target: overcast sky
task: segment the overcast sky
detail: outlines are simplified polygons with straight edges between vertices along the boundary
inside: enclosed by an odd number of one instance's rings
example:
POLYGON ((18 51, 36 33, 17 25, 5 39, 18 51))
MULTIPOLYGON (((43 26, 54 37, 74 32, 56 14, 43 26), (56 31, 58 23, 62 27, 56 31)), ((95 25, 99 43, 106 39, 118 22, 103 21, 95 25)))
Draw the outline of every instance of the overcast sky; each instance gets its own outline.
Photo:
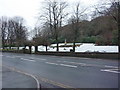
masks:
MULTIPOLYGON (((20 16, 24 18, 25 19, 28 26, 33 27, 35 25, 36 19, 41 8, 42 4, 44 1, 45 0, 0 0, 0 17, 3 16, 13 17, 14 16, 20 16)), ((92 6, 98 3, 99 0, 63 0, 67 2, 68 2, 71 6, 75 4, 75 2, 81 2, 83 6, 84 5, 86 7, 92 6)))

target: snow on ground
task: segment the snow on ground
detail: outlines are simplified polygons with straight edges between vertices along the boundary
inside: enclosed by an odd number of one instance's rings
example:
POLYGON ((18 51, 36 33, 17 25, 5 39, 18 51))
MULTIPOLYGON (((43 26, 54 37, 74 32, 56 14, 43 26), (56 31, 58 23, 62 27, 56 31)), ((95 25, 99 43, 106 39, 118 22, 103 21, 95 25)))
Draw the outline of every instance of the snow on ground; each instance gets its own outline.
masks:
POLYGON ((81 45, 81 46, 76 48, 76 52, 118 52, 118 46, 97 46, 88 44, 85 44, 81 45))
MULTIPOLYGON (((112 52, 110 53, 114 52, 118 52, 118 46, 97 46, 93 43, 76 43, 81 46, 77 46, 75 49, 76 52, 112 52)), ((59 47, 59 51, 60 51, 64 52, 62 51, 66 52, 65 51, 69 52, 71 48, 72 50, 72 47, 59 47)), ((55 49, 57 48, 54 49, 50 49, 49 51, 57 51, 55 49)), ((72 43, 68 43, 67 45, 74 45, 72 43)), ((52 46, 56 46, 56 44, 52 44, 52 46)), ((61 44, 58 46, 63 45, 65 44, 61 44)))
MULTIPOLYGON (((118 52, 118 46, 97 46, 93 43, 78 43, 76 44, 81 46, 78 46, 74 49, 77 49, 74 51, 79 52, 108 52, 110 53, 115 52, 113 53, 117 52, 118 52)), ((72 49, 72 47, 59 47, 59 51, 62 52, 70 52, 70 49, 72 49)), ((56 44, 52 44, 51 46, 48 46, 48 51, 56 51, 56 46, 55 48, 56 44)), ((44 46, 38 46, 38 51, 46 51, 46 47, 44 46)), ((36 51, 35 50, 35 48, 33 45, 32 47, 32 52, 36 51)), ((73 43, 67 43, 67 45, 73 45, 73 43)), ((60 43, 59 46, 64 45, 64 43, 60 43)), ((28 45, 26 48, 27 49, 29 49, 28 45)), ((24 48, 22 47, 18 48, 20 49, 24 48)), ((13 48, 15 48, 14 46, 13 48)))

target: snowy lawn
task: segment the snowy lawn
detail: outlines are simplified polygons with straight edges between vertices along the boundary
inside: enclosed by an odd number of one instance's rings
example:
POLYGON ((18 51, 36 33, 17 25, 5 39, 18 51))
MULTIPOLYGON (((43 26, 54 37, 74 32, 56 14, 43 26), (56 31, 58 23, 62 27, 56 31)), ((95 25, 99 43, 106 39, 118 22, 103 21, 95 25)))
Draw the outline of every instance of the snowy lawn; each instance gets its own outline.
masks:
MULTIPOLYGON (((75 52, 101 52, 114 53, 118 52, 118 46, 96 46, 95 44, 91 43, 78 43, 75 45, 79 45, 81 46, 77 46, 75 49, 75 52)), ((59 51, 62 52, 70 52, 70 49, 72 49, 72 47, 59 47, 59 51)), ((52 44, 51 46, 48 46, 48 51, 56 51, 56 44, 52 44)), ((44 46, 38 46, 38 51, 46 51, 46 47, 44 46)), ((33 45, 32 47, 32 52, 36 51, 35 50, 35 48, 33 45)), ((64 44, 65 43, 60 43, 59 46, 63 46, 64 44)), ((71 43, 67 43, 67 45, 74 45, 71 43)), ((18 49, 22 49, 25 47, 21 47, 18 49)), ((28 45, 26 48, 27 49, 29 49, 28 45)), ((17 49, 16 47, 12 47, 12 48, 17 49)))

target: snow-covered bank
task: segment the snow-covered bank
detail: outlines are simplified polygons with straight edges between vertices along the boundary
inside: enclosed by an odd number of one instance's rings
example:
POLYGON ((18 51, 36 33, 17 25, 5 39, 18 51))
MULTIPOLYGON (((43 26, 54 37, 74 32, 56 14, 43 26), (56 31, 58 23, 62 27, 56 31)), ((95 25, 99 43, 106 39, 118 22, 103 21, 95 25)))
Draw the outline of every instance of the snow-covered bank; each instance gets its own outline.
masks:
MULTIPOLYGON (((93 43, 78 43, 75 45, 77 45, 75 49, 76 52, 103 52, 110 53, 114 53, 118 52, 118 46, 98 46, 93 43)), ((67 45, 66 44, 67 47, 64 46, 65 44, 64 43, 60 43, 59 46, 60 46, 59 49, 60 52, 70 52, 70 48, 71 50, 72 48, 73 43, 67 43, 67 45), (70 45, 72 46, 70 47, 68 47, 69 44, 70 45)), ((51 46, 48 46, 48 51, 56 51, 56 44, 52 44, 51 46)), ((38 51, 46 51, 46 47, 44 46, 38 46, 38 51)), ((32 47, 32 52, 36 51, 35 50, 35 48, 33 45, 32 47)), ((17 49, 17 47, 12 47, 13 49, 17 49)), ((21 47, 18 49, 22 49, 25 47, 21 47)), ((27 49, 29 49, 28 45, 26 48, 27 49)))
MULTIPOLYGON (((101 52, 114 53, 118 52, 118 46, 96 46, 95 44, 91 43, 84 43, 80 44, 82 43, 76 43, 80 45, 81 46, 78 46, 74 49, 76 49, 76 52, 101 52)), ((59 51, 64 52, 70 52, 70 49, 72 49, 72 47, 59 47, 59 51)), ((55 48, 56 44, 52 44, 49 48, 48 46, 48 51, 56 51, 56 46, 55 48)), ((38 46, 38 51, 46 51, 45 47, 46 48, 47 47, 43 46, 38 46)), ((33 46, 32 49, 33 53, 35 49, 34 48, 33 46)), ((60 45, 59 43, 59 46, 64 45, 62 42, 60 45)), ((67 45, 72 45, 72 43, 68 43, 67 45)))
POLYGON ((90 44, 85 44, 81 45, 81 46, 76 48, 76 52, 118 52, 118 46, 97 46, 90 44))

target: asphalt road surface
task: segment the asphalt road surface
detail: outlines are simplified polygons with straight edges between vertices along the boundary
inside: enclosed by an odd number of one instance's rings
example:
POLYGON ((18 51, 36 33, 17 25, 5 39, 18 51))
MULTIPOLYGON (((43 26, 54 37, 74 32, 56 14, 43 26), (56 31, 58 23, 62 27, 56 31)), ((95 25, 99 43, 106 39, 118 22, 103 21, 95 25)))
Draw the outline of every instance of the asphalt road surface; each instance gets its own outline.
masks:
POLYGON ((8 53, 2 53, 2 65, 6 67, 13 68, 19 71, 21 71, 32 75, 36 77, 41 85, 46 88, 54 88, 58 87, 63 88, 118 88, 118 75, 120 72, 118 65, 118 61, 116 60, 95 59, 89 58, 72 57, 58 56, 42 55, 26 54, 8 53))
POLYGON ((37 83, 35 79, 34 81, 34 78, 31 77, 22 73, 19 73, 13 70, 3 67, 2 70, 2 82, 3 80, 2 84, 2 88, 36 88, 35 90, 37 90, 37 83))

